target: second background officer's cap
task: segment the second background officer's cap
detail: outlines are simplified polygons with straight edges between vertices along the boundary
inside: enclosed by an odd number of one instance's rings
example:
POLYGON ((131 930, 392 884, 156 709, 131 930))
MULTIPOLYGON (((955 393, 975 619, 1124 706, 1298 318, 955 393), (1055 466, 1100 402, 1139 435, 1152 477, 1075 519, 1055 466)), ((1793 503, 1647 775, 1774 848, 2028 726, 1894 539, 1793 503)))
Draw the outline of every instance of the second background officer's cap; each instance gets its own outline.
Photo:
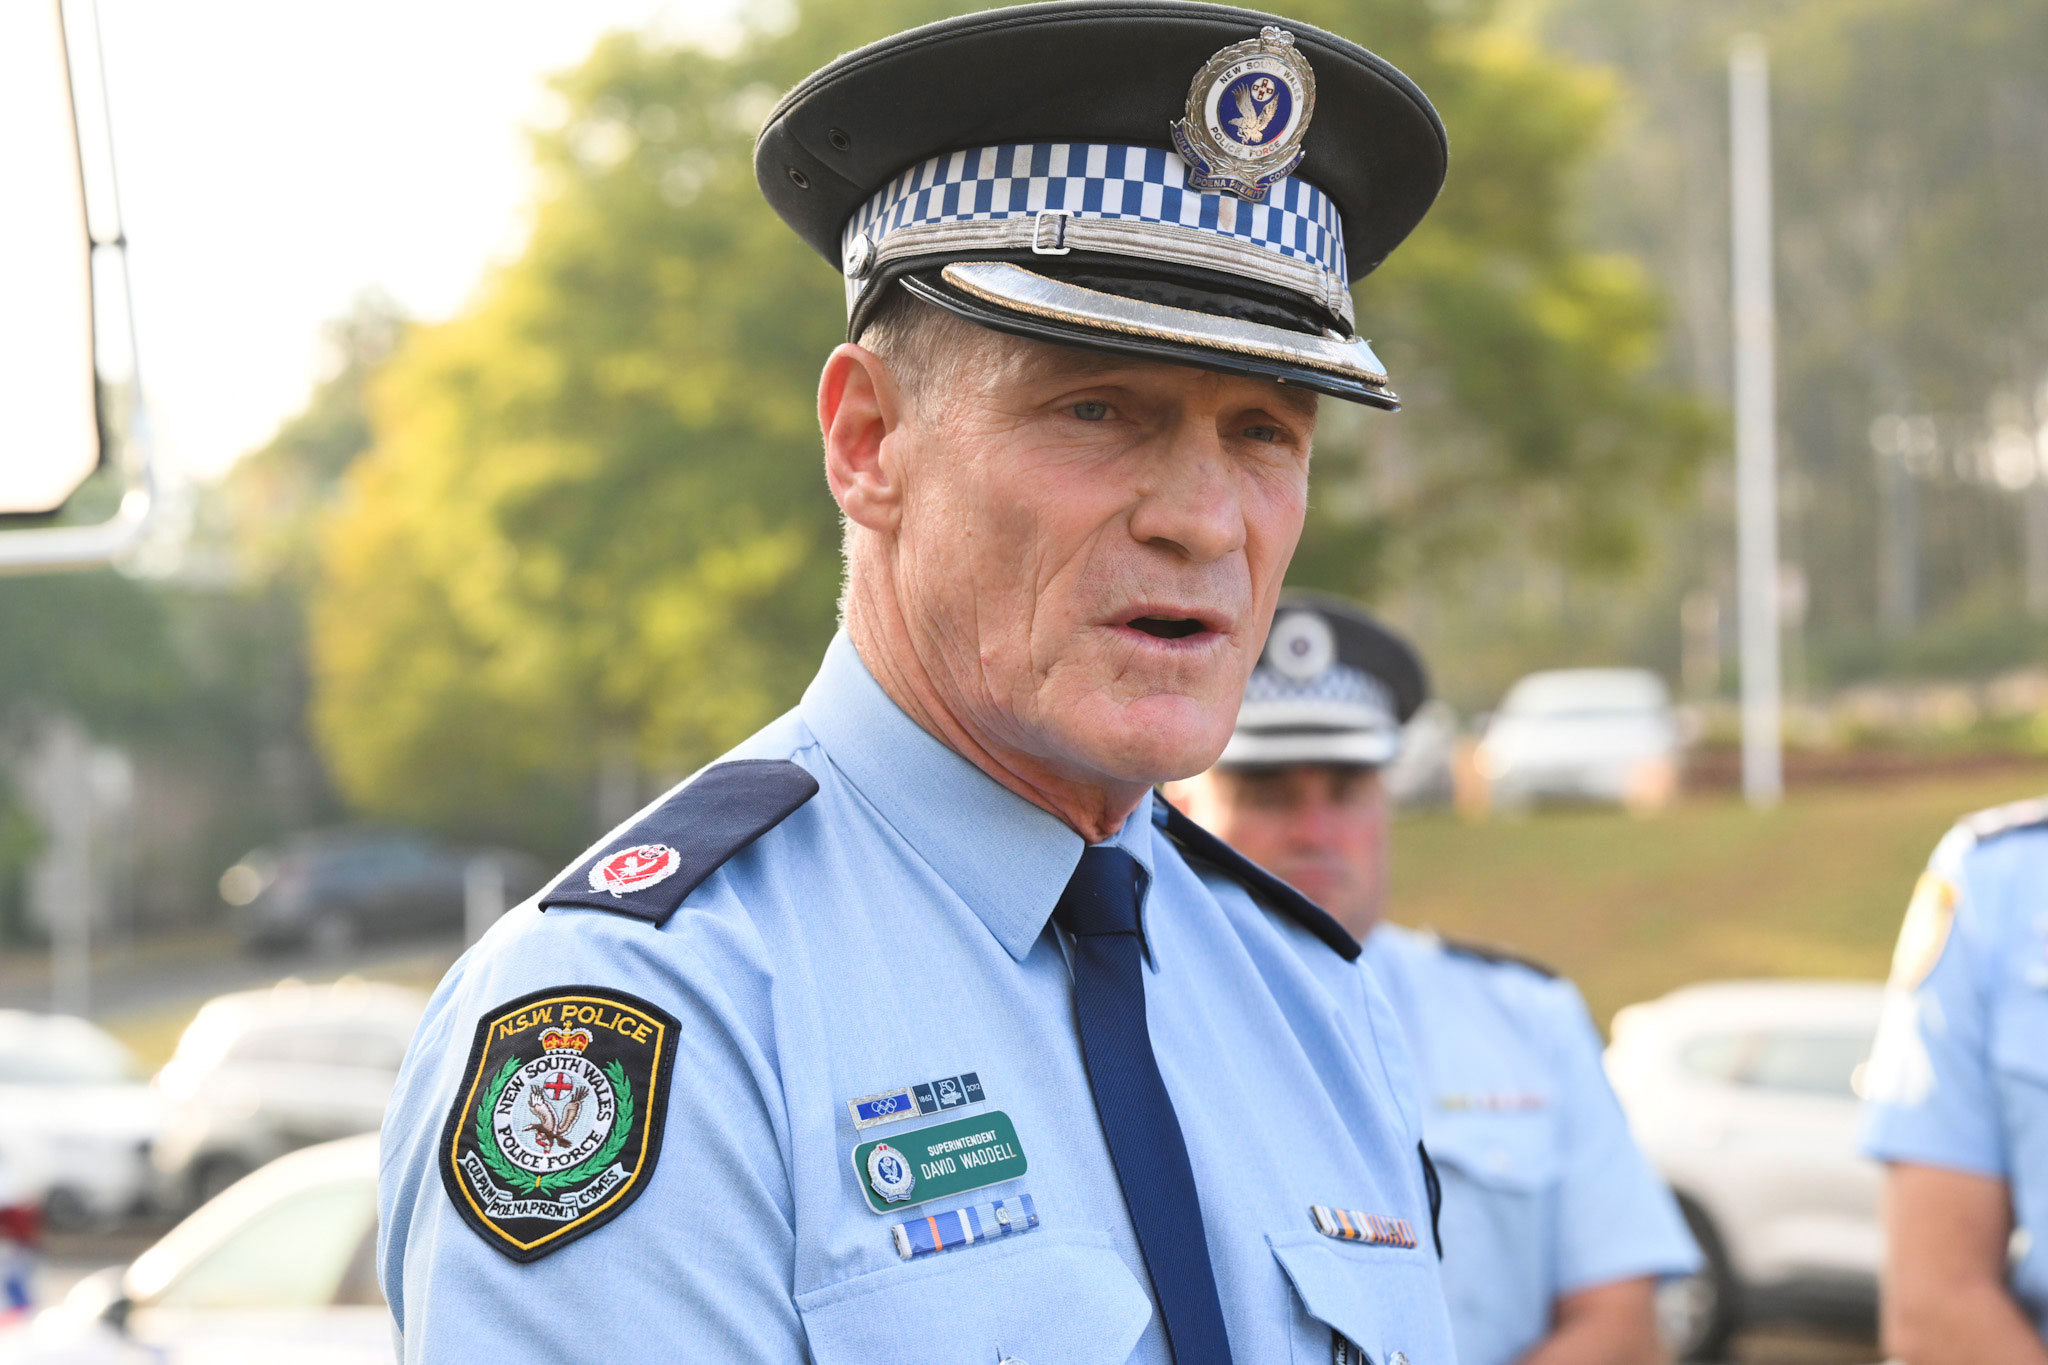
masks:
POLYGON ((1187 0, 1067 1, 977 13, 898 34, 839 58, 795 87, 770 114, 755 147, 756 178, 775 211, 846 277, 850 336, 857 336, 893 284, 985 327, 1056 343, 1273 379, 1379 407, 1397 406, 1383 368, 1357 329, 1349 290, 1413 230, 1435 198, 1446 172, 1446 134, 1426 96, 1394 67, 1348 40, 1280 16, 1187 0))
POLYGON ((1278 604, 1267 645, 1251 675, 1234 732, 1217 765, 1232 768, 1314 764, 1377 767, 1393 761, 1400 748, 1401 729, 1430 695, 1426 673, 1415 649, 1364 612, 1340 599, 1313 593, 1289 593, 1278 604))

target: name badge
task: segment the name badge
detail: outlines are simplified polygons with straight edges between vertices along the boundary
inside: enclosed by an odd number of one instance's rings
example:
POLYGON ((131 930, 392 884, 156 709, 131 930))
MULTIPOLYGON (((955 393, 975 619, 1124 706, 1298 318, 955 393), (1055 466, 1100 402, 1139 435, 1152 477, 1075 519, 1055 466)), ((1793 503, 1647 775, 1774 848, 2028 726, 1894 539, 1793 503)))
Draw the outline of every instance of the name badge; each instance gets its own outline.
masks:
POLYGON ((1029 1168, 1013 1123, 1006 1113, 995 1111, 899 1134, 887 1141, 871 1141, 857 1146, 851 1156, 857 1180, 868 1205, 877 1213, 957 1195, 1023 1176, 1029 1168))

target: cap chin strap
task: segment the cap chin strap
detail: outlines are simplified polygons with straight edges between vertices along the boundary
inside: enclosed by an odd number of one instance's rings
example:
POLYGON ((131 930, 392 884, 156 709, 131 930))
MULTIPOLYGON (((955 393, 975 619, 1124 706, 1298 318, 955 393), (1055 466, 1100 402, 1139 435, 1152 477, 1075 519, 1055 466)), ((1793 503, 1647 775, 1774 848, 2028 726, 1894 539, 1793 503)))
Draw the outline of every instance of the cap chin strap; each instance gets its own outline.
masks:
POLYGON ((867 281, 893 260, 926 256, 969 256, 984 252, 1031 250, 1036 255, 1063 256, 1077 250, 1200 268, 1278 287, 1318 303, 1350 329, 1355 329, 1352 297, 1346 282, 1308 259, 1288 257, 1209 230, 1165 223, 1081 217, 1064 210, 1046 209, 1031 216, 909 225, 892 230, 877 245, 870 236, 857 237, 847 257, 850 306, 858 301, 867 281))

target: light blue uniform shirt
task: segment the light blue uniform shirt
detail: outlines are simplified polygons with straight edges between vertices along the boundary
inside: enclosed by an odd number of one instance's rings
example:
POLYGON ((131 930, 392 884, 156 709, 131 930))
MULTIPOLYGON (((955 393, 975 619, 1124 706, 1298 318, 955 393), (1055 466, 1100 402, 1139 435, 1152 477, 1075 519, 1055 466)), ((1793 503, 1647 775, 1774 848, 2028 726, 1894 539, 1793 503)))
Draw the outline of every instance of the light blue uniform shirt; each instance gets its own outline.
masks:
POLYGON ((1876 1160, 1950 1168, 2007 1182, 2023 1253, 2011 1271, 2011 1290, 2048 1340, 2048 803, 2032 802, 1983 813, 1960 823, 1938 845, 1907 912, 1877 1042, 1866 1075, 1862 1149, 1876 1160))
MULTIPOLYGON (((589 909, 515 909, 457 964, 435 993, 399 1078, 382 1136, 380 1274, 409 1361, 734 1360, 848 1365, 995 1364, 1000 1353, 1030 1365, 1169 1360, 1079 1047, 1064 940, 1048 918, 1084 847, 1072 829, 1007 791, 916 726, 885 695, 841 636, 799 706, 731 756, 793 760, 817 778, 818 794, 701 883, 663 926, 589 909), (515 996, 576 984, 628 992, 677 1017, 679 1041, 659 1163, 636 1202, 590 1234, 526 1265, 505 1258, 458 1217, 439 1175, 440 1141, 478 1020, 515 996), (1024 1176, 960 1197, 877 1215, 862 1199, 850 1156, 859 1142, 917 1131, 919 1121, 855 1131, 847 1101, 973 1071, 986 1099, 955 1114, 1009 1114, 1029 1166, 1024 1176), (889 1229, 904 1220, 1028 1192, 1041 1222, 1029 1232, 903 1261, 889 1229)), ((1248 1365, 1331 1361, 1334 1329, 1357 1343, 1373 1365, 1453 1365, 1429 1219, 1410 1069, 1396 1023, 1367 976, 1294 920, 1259 906, 1236 882, 1189 864, 1159 829, 1163 809, 1149 801, 1114 836, 1151 874, 1143 909, 1150 1035, 1185 1137, 1235 1357, 1248 1365), (1335 1240, 1316 1231, 1311 1204, 1402 1220, 1419 1233, 1410 1247, 1335 1240)))
POLYGON ((1368 937, 1364 960, 1376 974, 1405 1030, 1418 1074, 1426 1142, 1442 1181, 1443 1276, 1462 1365, 1509 1365, 1548 1334, 1557 1297, 1618 1279, 1690 1273, 1700 1260, 1674 1199, 1635 1143, 1603 1071, 1600 1038, 1574 985, 1511 960, 1495 960, 1449 945, 1434 935, 1383 924, 1368 937))

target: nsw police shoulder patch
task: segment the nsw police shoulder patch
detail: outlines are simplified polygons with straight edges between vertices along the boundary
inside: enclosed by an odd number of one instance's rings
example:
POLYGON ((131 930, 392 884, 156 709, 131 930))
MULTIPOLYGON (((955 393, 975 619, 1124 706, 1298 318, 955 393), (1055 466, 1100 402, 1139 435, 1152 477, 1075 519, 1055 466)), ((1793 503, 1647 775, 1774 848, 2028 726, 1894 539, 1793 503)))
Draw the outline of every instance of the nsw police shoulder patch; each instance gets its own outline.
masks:
POLYGON ((604 1225, 640 1196, 660 1154, 662 1124, 677 1043, 677 1022, 670 1014, 637 997, 605 987, 563 986, 533 993, 508 1002, 480 1019, 462 1086, 444 1128, 438 1162, 446 1191, 464 1220, 487 1242, 515 1261, 531 1262, 604 1225))

